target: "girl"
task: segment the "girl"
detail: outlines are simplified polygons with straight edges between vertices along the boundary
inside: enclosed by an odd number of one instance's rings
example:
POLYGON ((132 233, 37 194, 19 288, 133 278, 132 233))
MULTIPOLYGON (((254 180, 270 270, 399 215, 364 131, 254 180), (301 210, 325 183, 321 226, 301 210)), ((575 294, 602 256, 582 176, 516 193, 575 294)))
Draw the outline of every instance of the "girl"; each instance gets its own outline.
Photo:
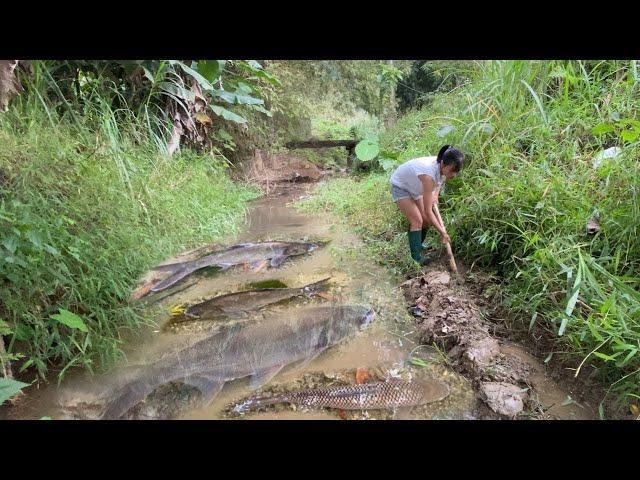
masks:
POLYGON ((432 224, 438 232, 443 243, 449 243, 450 239, 445 230, 436 217, 432 208, 434 204, 438 205, 438 199, 441 186, 447 178, 454 178, 463 167, 464 155, 461 151, 449 145, 445 145, 440 150, 437 157, 421 157, 406 162, 398 167, 393 173, 390 179, 392 197, 401 211, 408 219, 410 223, 410 229, 408 233, 410 250, 412 258, 423 266, 432 258, 422 256, 422 243, 425 239, 428 226, 432 224))

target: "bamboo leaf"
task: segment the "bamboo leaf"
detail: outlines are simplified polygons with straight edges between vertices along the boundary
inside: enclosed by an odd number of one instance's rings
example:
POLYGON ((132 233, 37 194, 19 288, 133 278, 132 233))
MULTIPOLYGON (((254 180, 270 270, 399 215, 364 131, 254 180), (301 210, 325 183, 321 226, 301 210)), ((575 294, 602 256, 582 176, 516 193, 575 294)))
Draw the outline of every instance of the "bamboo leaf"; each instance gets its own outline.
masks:
POLYGON ((534 99, 543 119, 545 124, 548 125, 548 119, 545 112, 541 101, 539 97, 535 91, 533 89, 525 80, 521 80, 522 83, 527 87, 534 99))

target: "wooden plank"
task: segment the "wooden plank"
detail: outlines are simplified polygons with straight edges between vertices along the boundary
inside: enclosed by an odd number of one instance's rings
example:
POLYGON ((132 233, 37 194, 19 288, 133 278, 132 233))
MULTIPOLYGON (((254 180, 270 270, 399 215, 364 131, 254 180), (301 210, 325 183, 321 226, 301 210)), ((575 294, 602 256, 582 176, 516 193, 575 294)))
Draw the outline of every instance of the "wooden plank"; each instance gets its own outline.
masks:
POLYGON ((357 140, 315 140, 311 140, 301 141, 293 141, 284 145, 289 149, 306 148, 321 148, 344 147, 348 149, 354 149, 358 142, 357 140))

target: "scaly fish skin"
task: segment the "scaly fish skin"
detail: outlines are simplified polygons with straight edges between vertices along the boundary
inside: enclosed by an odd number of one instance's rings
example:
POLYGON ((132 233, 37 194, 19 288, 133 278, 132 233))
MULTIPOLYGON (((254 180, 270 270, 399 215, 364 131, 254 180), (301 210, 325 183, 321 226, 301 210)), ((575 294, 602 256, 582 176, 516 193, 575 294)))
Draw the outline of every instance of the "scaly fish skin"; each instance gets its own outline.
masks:
POLYGON ((233 408, 235 412, 242 413, 265 406, 280 403, 291 403, 302 406, 313 407, 325 407, 346 410, 389 409, 400 407, 416 406, 440 400, 449 395, 449 388, 445 383, 438 380, 428 382, 422 381, 406 381, 393 379, 382 382, 376 382, 336 387, 328 387, 295 392, 269 397, 257 397, 246 401, 233 408))

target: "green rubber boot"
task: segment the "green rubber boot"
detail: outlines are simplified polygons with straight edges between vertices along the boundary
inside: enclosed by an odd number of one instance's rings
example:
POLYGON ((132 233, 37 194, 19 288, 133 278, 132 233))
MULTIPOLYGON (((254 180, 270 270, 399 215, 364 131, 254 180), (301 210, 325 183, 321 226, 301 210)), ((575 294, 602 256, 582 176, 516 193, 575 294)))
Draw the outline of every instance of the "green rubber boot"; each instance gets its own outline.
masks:
POLYGON ((428 263, 433 260, 432 255, 424 256, 422 254, 421 231, 409 231, 408 234, 411 256, 415 261, 421 265, 424 265, 428 263))
POLYGON ((420 242, 421 235, 421 231, 409 231, 408 234, 409 244, 411 256, 416 262, 420 263, 422 255, 421 256, 422 249, 421 240, 420 242))

